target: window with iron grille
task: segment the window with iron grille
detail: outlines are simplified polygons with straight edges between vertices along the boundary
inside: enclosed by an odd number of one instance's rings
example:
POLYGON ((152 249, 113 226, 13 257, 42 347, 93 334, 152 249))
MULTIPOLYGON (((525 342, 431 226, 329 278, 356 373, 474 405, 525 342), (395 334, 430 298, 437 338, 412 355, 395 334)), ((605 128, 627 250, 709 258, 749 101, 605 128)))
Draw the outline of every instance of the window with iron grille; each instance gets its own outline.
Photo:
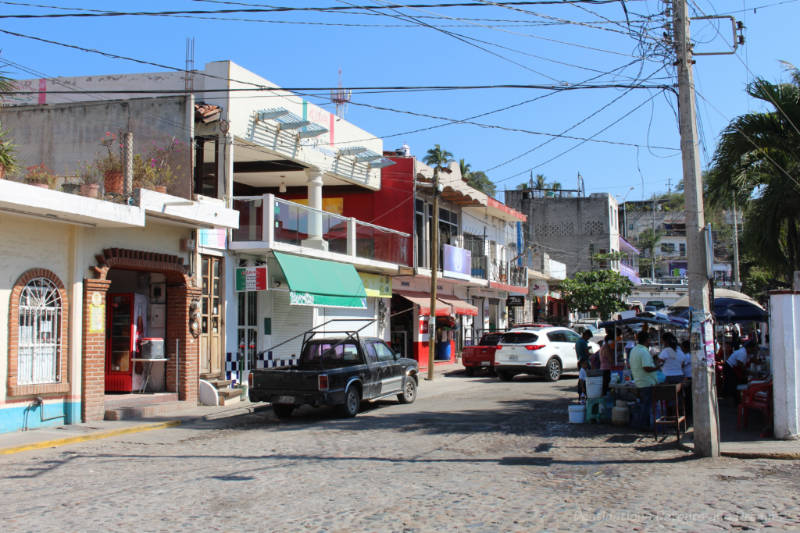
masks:
POLYGON ((22 288, 18 308, 19 323, 18 348, 18 363, 17 384, 24 385, 58 383, 61 377, 59 373, 61 352, 62 299, 57 286, 47 278, 39 277, 31 280, 22 288))

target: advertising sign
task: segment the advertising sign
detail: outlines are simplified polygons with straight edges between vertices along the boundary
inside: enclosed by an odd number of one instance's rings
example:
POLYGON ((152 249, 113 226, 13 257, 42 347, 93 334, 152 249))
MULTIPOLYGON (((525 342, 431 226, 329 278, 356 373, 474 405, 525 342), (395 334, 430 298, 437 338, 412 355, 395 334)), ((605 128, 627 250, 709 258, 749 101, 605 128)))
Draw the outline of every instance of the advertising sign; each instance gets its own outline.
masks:
POLYGON ((245 267, 236 269, 236 291, 240 292, 245 291, 260 291, 267 290, 267 266, 258 266, 256 267, 245 267))
POLYGON ((226 235, 226 229, 197 229, 197 240, 200 247, 219 249, 225 250, 227 246, 226 235))
POLYGON ((471 265, 471 252, 468 250, 444 244, 443 247, 444 254, 443 275, 449 277, 463 279, 470 279, 472 270, 471 265))
POLYGON ((368 297, 388 298, 392 297, 391 281, 390 276, 359 272, 359 275, 364 285, 365 291, 368 297))

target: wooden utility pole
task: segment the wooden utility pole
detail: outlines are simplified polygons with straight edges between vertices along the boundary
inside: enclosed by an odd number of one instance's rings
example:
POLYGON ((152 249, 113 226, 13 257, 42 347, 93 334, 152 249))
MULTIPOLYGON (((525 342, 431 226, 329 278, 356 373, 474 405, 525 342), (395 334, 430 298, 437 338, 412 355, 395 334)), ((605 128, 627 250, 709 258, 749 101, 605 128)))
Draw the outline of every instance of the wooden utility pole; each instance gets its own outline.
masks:
POLYGON ((689 19, 685 0, 673 0, 674 20, 674 34, 677 59, 679 119, 686 213, 686 222, 689 287, 689 298, 693 319, 690 325, 692 334, 694 443, 694 454, 705 457, 716 457, 720 455, 719 443, 718 414, 714 384, 713 357, 710 361, 703 341, 713 341, 713 326, 703 327, 710 318, 708 268, 704 232, 704 219, 702 185, 697 138, 695 99, 692 66, 693 62, 689 38, 689 19))
POLYGON ((433 205, 430 255, 431 279, 430 302, 430 312, 428 330, 428 335, 429 339, 428 346, 429 350, 428 359, 428 369, 427 380, 434 380, 434 360, 436 345, 436 320, 437 284, 438 261, 439 205, 438 201, 439 195, 439 165, 434 166, 433 179, 433 205))

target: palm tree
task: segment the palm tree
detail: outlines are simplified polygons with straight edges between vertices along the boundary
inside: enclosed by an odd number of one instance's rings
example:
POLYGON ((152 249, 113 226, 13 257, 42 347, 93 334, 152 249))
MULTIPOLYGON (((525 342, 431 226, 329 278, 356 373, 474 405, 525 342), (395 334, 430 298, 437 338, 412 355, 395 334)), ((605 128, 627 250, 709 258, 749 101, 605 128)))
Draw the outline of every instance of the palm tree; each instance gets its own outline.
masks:
POLYGON ((562 191, 561 193, 562 186, 560 182, 552 182, 551 187, 555 197, 556 191, 558 192, 558 196, 561 197, 562 195, 562 191))
POLYGON ((472 173, 470 164, 465 162, 463 158, 459 160, 459 166, 462 178, 468 182, 472 173))
POLYGON ((453 154, 448 151, 442 149, 439 144, 435 144, 434 148, 428 150, 423 160, 427 164, 433 167, 435 171, 440 171, 446 168, 453 159, 453 154))
POLYGON ((546 179, 543 174, 537 174, 536 177, 533 188, 539 191, 539 197, 543 196, 543 191, 547 186, 546 179))
POLYGON ((723 132, 715 153, 712 167, 707 176, 707 191, 709 204, 728 208, 734 198, 738 205, 744 206, 744 221, 743 242, 748 249, 785 281, 791 280, 792 272, 800 269, 800 201, 800 70, 793 68, 791 82, 774 84, 760 78, 748 85, 746 93, 773 107, 772 111, 747 113, 734 119, 723 132))

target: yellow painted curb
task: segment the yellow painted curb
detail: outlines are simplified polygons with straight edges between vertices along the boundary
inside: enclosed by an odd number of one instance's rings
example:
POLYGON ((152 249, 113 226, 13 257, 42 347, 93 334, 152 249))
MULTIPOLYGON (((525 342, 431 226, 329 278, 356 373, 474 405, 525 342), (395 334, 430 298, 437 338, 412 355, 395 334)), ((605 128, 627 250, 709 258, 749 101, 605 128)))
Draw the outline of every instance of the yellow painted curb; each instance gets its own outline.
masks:
POLYGON ((60 446, 70 444, 102 439, 121 435, 141 432, 160 429, 177 426, 181 424, 181 420, 173 420, 161 423, 137 426, 96 433, 73 437, 52 440, 12 447, 0 449, 0 455, 7 455, 26 451, 60 446))

